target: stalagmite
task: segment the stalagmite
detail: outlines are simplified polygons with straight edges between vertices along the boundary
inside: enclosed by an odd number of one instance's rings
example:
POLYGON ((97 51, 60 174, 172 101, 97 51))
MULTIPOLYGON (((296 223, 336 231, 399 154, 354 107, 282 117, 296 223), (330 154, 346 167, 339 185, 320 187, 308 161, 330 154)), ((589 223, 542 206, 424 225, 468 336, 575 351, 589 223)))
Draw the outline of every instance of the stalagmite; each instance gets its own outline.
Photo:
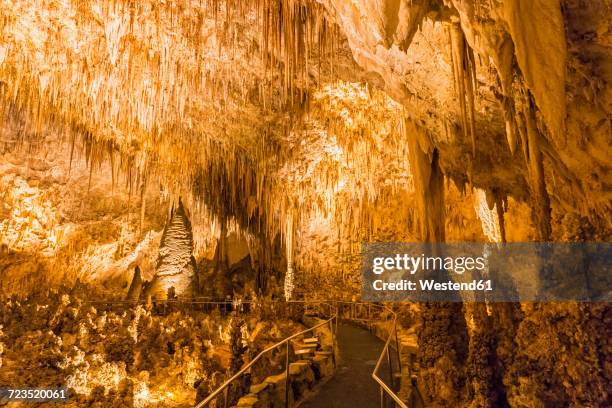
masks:
MULTIPOLYGON (((477 297, 477 302, 470 303, 465 305, 466 315, 473 323, 469 335, 469 344, 466 375, 469 388, 473 394, 475 406, 489 407, 504 406, 509 405, 503 391, 502 376, 497 368, 499 364, 499 358, 497 352, 497 332, 494 325, 494 319, 490 314, 490 309, 494 313, 499 313, 501 308, 496 304, 487 302, 487 297, 484 293, 477 297)), ((489 242, 498 244, 505 243, 504 204, 497 194, 490 193, 481 189, 475 189, 474 194, 474 208, 481 223, 482 229, 489 242)), ((488 276, 488 270, 486 270, 483 277, 488 276)))
POLYGON ((178 204, 167 223, 160 243, 159 254, 156 269, 155 276, 148 294, 159 299, 165 299, 172 287, 177 296, 189 297, 197 294, 196 266, 193 261, 192 253, 193 249, 193 242, 191 224, 180 199, 178 204))
POLYGON ((292 298, 295 284, 293 255, 294 251, 294 231, 293 231, 295 222, 292 210, 287 218, 285 232, 285 242, 287 265, 284 282, 284 295, 286 300, 291 300, 292 298))
POLYGON ((134 272, 133 277, 131 282, 127 293, 126 300, 133 302, 137 302, 140 298, 143 287, 143 282, 140 267, 136 265, 134 272))

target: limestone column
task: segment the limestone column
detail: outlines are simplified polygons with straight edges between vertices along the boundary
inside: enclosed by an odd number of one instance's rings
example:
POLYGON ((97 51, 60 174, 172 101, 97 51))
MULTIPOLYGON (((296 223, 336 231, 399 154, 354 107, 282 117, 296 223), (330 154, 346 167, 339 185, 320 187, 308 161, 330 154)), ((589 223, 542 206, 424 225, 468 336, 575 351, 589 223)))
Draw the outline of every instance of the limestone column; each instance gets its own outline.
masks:
MULTIPOLYGON (((428 406, 460 406, 466 393, 464 368, 467 355, 468 337, 462 302, 423 302, 421 306, 421 325, 418 332, 419 350, 418 359, 420 367, 419 387, 428 406)), ((424 242, 443 242, 445 237, 444 188, 444 176, 440 167, 439 152, 433 148, 428 136, 410 121, 406 121, 404 130, 408 142, 410 165, 413 176, 419 225, 420 240, 424 242)))

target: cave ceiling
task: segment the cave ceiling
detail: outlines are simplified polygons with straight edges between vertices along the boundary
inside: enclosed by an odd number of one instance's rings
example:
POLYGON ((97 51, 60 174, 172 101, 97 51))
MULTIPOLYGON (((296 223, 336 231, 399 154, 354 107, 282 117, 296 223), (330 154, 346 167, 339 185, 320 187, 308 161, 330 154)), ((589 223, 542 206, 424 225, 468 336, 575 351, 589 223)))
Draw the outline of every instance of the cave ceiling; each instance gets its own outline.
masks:
POLYGON ((260 231, 281 231, 288 214, 335 214, 345 221, 364 214, 343 214, 331 196, 364 207, 389 191, 412 190, 406 139, 413 139, 429 158, 436 150, 443 173, 463 191, 467 186, 481 187, 501 203, 508 196, 535 206, 552 206, 596 217, 606 217, 610 204, 610 23, 605 16, 606 1, 502 0, 307 0, 111 1, 101 0, 65 1, 3 0, 0 4, 1 21, 0 68, 4 117, 28 140, 52 128, 69 143, 83 145, 90 164, 111 161, 111 171, 156 179, 164 189, 193 203, 203 203, 220 215, 231 215, 260 231))

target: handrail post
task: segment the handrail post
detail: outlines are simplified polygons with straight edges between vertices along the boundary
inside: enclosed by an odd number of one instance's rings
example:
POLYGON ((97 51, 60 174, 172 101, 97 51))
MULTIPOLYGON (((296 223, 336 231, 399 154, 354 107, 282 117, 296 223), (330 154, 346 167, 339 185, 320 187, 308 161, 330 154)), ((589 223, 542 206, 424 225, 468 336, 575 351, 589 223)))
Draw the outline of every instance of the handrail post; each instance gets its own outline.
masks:
POLYGON ((338 325, 338 318, 339 320, 338 310, 336 310, 335 323, 335 333, 337 337, 338 325))
POLYGON ((386 351, 387 353, 387 360, 389 367, 389 376, 390 374, 389 380, 393 388, 394 386, 395 388, 395 381, 393 375, 393 370, 391 357, 390 348, 390 342, 389 344, 386 351))
POLYGON ((398 368, 400 375, 402 371, 401 360, 400 344, 398 340, 397 325, 397 317, 394 321, 394 325, 395 337, 397 356, 398 362, 398 368))
POLYGON ((384 392, 382 386, 379 387, 380 391, 380 407, 383 408, 384 408, 385 403, 385 399, 384 392))
POLYGON ((224 408, 227 408, 228 406, 229 391, 229 387, 226 387, 224 390, 224 408))
POLYGON ((335 369, 336 365, 335 352, 336 348, 335 343, 336 345, 336 336, 334 330, 334 324, 333 320, 330 320, 329 324, 330 326, 330 330, 332 337, 332 359, 335 369))
POLYGON ((290 384, 289 377, 289 341, 287 341, 286 344, 286 364, 285 371, 286 375, 285 394, 285 407, 288 408, 289 406, 289 388, 290 384))

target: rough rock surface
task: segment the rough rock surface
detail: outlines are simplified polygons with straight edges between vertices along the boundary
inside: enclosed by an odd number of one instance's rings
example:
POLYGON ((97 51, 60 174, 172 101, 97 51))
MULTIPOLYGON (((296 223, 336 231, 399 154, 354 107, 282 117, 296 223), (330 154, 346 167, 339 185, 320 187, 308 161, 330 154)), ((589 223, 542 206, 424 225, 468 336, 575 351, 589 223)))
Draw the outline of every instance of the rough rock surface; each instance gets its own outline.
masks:
MULTIPOLYGON (((276 264, 292 261, 296 293, 306 291, 314 296, 351 297, 359 284, 359 242, 380 240, 609 241, 611 236, 612 44, 609 0, 263 0, 239 2, 75 1, 49 2, 18 0, 0 2, 0 93, 3 124, 0 169, 0 267, 2 290, 25 292, 84 276, 125 292, 134 264, 141 265, 144 280, 153 277, 158 231, 168 209, 182 196, 191 212, 196 236, 192 236, 182 215, 165 233, 158 264, 160 297, 172 286, 179 295, 194 293, 192 251, 212 256, 229 223, 248 236, 258 287, 280 296, 282 273, 276 264), (51 135, 68 142, 57 159, 50 154, 61 147, 42 149, 51 135), (86 158, 72 168, 72 154, 86 158)), ((427 399, 437 405, 610 406, 609 305, 512 305, 494 304, 484 313, 456 305, 424 306, 421 311, 420 351, 427 399)), ((41 355, 41 365, 55 365, 56 338, 44 332, 36 334, 52 353, 41 355)), ((121 393, 129 395, 130 384, 123 384, 121 393)))
POLYGON ((179 201, 177 209, 173 210, 161 238, 158 261, 154 278, 147 293, 156 298, 165 299, 172 287, 176 296, 189 297, 196 295, 198 286, 195 261, 193 257, 193 239, 190 221, 181 201, 179 201))

